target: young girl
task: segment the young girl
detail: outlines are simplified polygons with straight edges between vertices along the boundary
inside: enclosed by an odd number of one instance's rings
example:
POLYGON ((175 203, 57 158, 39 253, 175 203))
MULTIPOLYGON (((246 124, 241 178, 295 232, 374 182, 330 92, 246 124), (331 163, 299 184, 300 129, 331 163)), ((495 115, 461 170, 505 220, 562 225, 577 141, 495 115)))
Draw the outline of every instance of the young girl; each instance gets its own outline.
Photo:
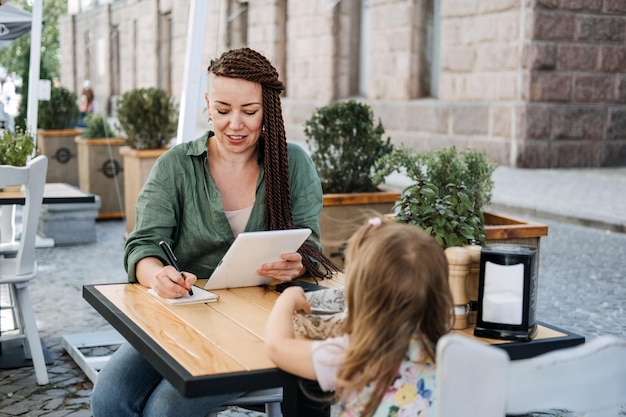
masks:
POLYGON ((335 391, 341 416, 435 416, 436 391, 434 359, 437 340, 451 329, 453 304, 448 282, 448 265, 443 251, 432 237, 416 226, 383 221, 379 218, 373 218, 353 235, 346 251, 345 294, 347 314, 342 330, 342 336, 316 341, 295 338, 291 316, 298 311, 311 312, 303 289, 296 287, 288 288, 277 300, 268 320, 266 331, 266 350, 270 358, 281 369, 306 379, 316 379, 324 391, 335 391))

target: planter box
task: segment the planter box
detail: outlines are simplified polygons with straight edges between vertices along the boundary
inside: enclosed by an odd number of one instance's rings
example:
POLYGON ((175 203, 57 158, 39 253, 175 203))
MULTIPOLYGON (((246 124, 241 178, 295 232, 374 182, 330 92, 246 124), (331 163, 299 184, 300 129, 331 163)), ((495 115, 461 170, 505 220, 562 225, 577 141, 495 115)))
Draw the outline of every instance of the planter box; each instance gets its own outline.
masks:
POLYGON ((119 152, 119 148, 124 145, 124 140, 120 138, 84 138, 78 135, 75 139, 78 149, 79 188, 90 193, 99 195, 101 202, 98 217, 100 219, 122 218, 124 214, 123 206, 124 190, 124 179, 123 175, 124 161, 119 152))
POLYGON ((79 187, 77 148, 75 141, 75 137, 82 134, 83 130, 79 129, 45 130, 41 129, 37 133, 37 146, 39 153, 48 157, 48 166, 46 182, 51 183, 66 183, 79 187))
MULTIPOLYGON (((320 226, 324 253, 339 265, 343 267, 343 252, 350 236, 370 217, 381 215, 393 218, 392 209, 401 196, 398 192, 380 192, 378 193, 341 194, 330 194, 324 195, 324 204, 320 220, 320 226)), ((484 214, 486 226, 487 244, 518 244, 540 248, 540 238, 548 235, 548 225, 515 217, 506 214, 485 210, 484 214)))
POLYGON ((340 266, 343 266, 344 260, 343 252, 350 236, 371 217, 380 216, 392 212, 393 206, 399 200, 400 192, 381 191, 369 193, 356 193, 324 194, 323 199, 323 207, 320 217, 321 242, 324 254, 340 266))
POLYGON ((167 148, 150 150, 138 150, 125 146, 119 147, 119 152, 123 157, 123 162, 125 171, 124 178, 124 198, 125 214, 126 232, 129 233, 134 229, 136 214, 135 205, 139 194, 157 158, 167 151, 167 148))
POLYGON ((484 215, 485 219, 487 240, 487 245, 500 243, 525 245, 540 248, 540 238, 548 235, 548 226, 543 224, 515 217, 505 214, 485 210, 484 215))

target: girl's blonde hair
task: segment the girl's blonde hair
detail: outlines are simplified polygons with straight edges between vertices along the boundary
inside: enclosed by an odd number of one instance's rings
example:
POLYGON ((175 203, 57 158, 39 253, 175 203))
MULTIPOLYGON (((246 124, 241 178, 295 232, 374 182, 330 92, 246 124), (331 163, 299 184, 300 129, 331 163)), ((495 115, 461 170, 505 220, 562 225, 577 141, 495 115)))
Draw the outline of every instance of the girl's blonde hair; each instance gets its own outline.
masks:
POLYGON ((346 250, 346 303, 348 310, 344 331, 351 336, 345 360, 338 373, 337 388, 338 395, 357 390, 370 383, 374 384, 373 395, 361 416, 372 416, 385 393, 397 376, 399 367, 407 352, 412 338, 418 339, 424 354, 423 360, 434 360, 437 340, 450 331, 452 322, 453 301, 448 282, 448 265, 444 252, 432 237, 417 226, 390 222, 375 218, 354 233, 346 250))

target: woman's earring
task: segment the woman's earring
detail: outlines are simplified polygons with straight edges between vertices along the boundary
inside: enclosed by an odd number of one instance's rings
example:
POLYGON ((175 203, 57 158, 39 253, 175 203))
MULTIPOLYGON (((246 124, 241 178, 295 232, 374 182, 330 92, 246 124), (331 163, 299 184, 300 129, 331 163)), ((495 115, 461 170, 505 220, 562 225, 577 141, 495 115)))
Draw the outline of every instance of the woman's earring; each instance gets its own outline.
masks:
POLYGON ((213 120, 211 116, 209 114, 208 120, 209 130, 213 131, 213 120))

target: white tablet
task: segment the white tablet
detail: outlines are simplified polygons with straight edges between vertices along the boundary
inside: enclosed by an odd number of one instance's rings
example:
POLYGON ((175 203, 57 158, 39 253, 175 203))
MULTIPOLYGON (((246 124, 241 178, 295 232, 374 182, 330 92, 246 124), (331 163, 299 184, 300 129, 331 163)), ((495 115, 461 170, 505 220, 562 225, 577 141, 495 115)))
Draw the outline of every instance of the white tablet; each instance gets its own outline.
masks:
POLYGON ((222 259, 204 287, 208 290, 213 290, 263 285, 271 283, 274 279, 267 277, 259 276, 256 272, 259 267, 266 263, 280 261, 282 253, 295 253, 311 233, 309 228, 240 233, 222 259))

